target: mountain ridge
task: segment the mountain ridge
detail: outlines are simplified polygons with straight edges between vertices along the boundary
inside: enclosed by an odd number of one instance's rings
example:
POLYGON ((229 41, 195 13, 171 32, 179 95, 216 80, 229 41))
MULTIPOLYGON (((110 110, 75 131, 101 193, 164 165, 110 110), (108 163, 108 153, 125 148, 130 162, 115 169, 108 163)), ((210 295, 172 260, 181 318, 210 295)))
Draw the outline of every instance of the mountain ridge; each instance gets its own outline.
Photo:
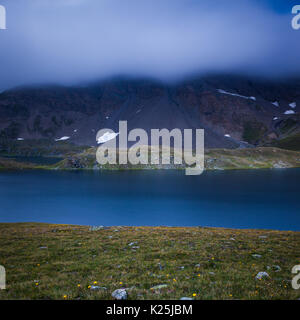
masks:
POLYGON ((128 130, 135 128, 143 128, 148 132, 152 129, 159 129, 166 128, 170 130, 175 128, 184 129, 205 129, 205 147, 210 148, 236 148, 267 145, 271 145, 300 131, 300 119, 299 115, 300 99, 300 80, 278 81, 249 79, 236 76, 211 76, 192 79, 170 84, 151 79, 130 79, 122 78, 106 80, 82 86, 62 86, 56 85, 10 89, 0 94, 0 140, 33 139, 58 139, 64 136, 69 138, 70 142, 80 145, 96 146, 96 134, 99 129, 109 128, 117 132, 119 120, 128 120, 128 130))

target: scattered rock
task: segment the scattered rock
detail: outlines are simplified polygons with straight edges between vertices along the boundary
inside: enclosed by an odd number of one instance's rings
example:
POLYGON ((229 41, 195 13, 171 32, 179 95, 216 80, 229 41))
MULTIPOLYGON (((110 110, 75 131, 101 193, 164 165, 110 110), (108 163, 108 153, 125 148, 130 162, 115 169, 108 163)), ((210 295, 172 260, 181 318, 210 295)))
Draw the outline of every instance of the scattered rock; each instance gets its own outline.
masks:
POLYGON ((264 278, 269 277, 269 274, 266 272, 260 272, 256 275, 256 279, 260 280, 264 278))
POLYGON ((117 300, 126 300, 127 298, 127 291, 124 289, 118 289, 112 292, 112 297, 116 299, 117 300))
POLYGON ((105 227, 101 225, 102 226, 90 226, 89 231, 97 231, 105 229, 109 229, 109 227, 105 227))
POLYGON ((158 266, 160 270, 163 270, 163 267, 160 262, 159 264, 158 262, 158 266))
POLYGON ((215 273, 213 272, 209 272, 210 275, 215 275, 215 273))
POLYGON ((201 264, 196 264, 195 267, 200 268, 201 266, 201 264))
POLYGON ((48 249, 48 247, 46 246, 43 246, 39 247, 39 249, 48 249))
POLYGON ((180 266, 179 269, 184 270, 185 267, 184 266, 180 266))
POLYGON ((157 285, 151 288, 151 290, 158 290, 168 287, 168 285, 166 284, 159 284, 161 285, 157 285))
POLYGON ((133 246, 137 244, 137 242, 132 242, 127 245, 129 246, 133 246))
POLYGON ((90 289, 91 290, 95 291, 100 290, 107 290, 107 288, 105 287, 95 286, 91 286, 90 289))
POLYGON ((184 297, 180 298, 180 300, 195 300, 193 298, 187 297, 184 297))
POLYGON ((276 272, 280 272, 281 271, 281 267, 278 265, 274 265, 271 267, 272 266, 267 266, 267 270, 272 270, 272 269, 276 272))
POLYGON ((131 286, 133 287, 125 288, 126 291, 130 291, 136 289, 136 286, 131 286))
POLYGON ((263 256, 259 254, 253 254, 251 255, 255 258, 261 258, 263 256))
POLYGON ((275 272, 280 272, 281 271, 281 267, 279 265, 275 265, 273 266, 275 270, 275 272))

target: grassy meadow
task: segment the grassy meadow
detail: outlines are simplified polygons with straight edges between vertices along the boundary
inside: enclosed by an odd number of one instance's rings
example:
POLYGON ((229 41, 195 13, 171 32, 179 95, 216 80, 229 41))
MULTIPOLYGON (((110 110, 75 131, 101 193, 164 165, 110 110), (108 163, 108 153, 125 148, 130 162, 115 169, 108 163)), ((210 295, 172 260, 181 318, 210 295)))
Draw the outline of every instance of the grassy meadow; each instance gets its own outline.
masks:
POLYGON ((300 299, 300 292, 291 287, 292 267, 300 262, 300 233, 264 230, 242 230, 196 227, 186 228, 164 227, 110 227, 92 231, 86 226, 61 225, 30 223, 1 223, 0 228, 0 264, 6 268, 7 290, 0 290, 0 299, 63 299, 67 300, 104 299, 113 299, 111 293, 118 288, 126 288, 129 300, 140 299, 178 299, 185 297, 196 299, 300 299), (258 280, 255 276, 260 272, 267 272, 269 276, 258 280))

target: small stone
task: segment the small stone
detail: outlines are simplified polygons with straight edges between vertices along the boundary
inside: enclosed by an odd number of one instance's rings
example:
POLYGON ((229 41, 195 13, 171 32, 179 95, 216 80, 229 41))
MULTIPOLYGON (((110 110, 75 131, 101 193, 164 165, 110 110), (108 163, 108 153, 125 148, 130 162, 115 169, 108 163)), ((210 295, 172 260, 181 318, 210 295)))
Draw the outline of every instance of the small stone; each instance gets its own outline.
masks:
POLYGON ((200 268, 201 266, 201 264, 196 264, 195 267, 200 268))
POLYGON ((261 258, 263 256, 258 254, 256 254, 251 255, 255 258, 261 258))
POLYGON ((168 287, 168 285, 166 284, 160 284, 162 285, 157 285, 151 288, 151 290, 158 290, 168 287))
POLYGON ((132 242, 127 245, 129 246, 133 246, 138 243, 136 242, 132 242))
POLYGON ((100 230, 105 229, 105 227, 101 225, 102 226, 90 226, 89 231, 96 231, 100 230))
POLYGON ((90 289, 91 290, 95 291, 100 290, 107 290, 107 288, 105 287, 95 286, 91 286, 90 289))
POLYGON ((213 272, 209 272, 210 275, 215 275, 215 273, 213 272))
POLYGON ((273 266, 275 270, 275 272, 280 272, 281 271, 281 267, 279 265, 275 265, 273 266))
POLYGON ((261 239, 266 239, 268 237, 263 235, 258 237, 261 239))
POLYGON ((127 298, 127 291, 124 289, 118 289, 112 292, 112 297, 116 299, 117 300, 126 300, 127 298))
POLYGON ((195 300, 193 298, 187 297, 184 297, 180 298, 180 300, 195 300))
POLYGON ((256 279, 261 280, 263 278, 269 277, 269 274, 266 272, 260 272, 256 275, 256 279))
POLYGON ((43 246, 39 247, 39 249, 48 249, 48 247, 46 246, 43 246))

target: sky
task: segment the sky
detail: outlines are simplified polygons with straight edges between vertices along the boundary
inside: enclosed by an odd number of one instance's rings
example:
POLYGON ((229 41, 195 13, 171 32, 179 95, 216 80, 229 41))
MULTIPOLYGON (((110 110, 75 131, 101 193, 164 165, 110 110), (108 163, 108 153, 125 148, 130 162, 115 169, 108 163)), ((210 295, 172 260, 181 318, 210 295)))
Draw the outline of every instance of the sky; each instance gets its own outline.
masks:
POLYGON ((0 30, 0 90, 22 85, 55 83, 69 85, 92 81, 114 76, 123 75, 142 77, 151 77, 167 81, 176 81, 194 74, 228 73, 275 78, 280 77, 300 76, 300 32, 291 28, 292 10, 293 5, 300 4, 300 0, 137 0, 0 0, 0 5, 6 6, 7 16, 7 30, 0 30))

